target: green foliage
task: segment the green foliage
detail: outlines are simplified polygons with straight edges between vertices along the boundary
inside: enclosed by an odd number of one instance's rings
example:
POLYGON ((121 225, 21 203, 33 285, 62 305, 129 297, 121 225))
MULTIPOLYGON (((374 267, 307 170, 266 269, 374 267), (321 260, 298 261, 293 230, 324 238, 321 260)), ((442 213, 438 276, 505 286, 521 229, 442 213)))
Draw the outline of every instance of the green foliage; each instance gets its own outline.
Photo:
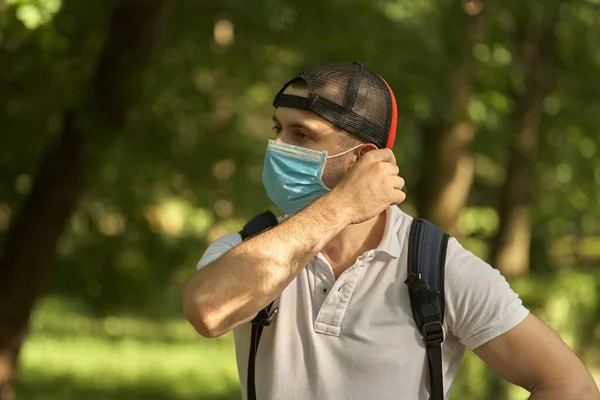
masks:
MULTIPOLYGON (((36 315, 37 329, 24 351, 21 398, 39 398, 36 387, 50 398, 188 398, 195 389, 194 383, 215 379, 220 392, 205 392, 206 398, 237 398, 237 389, 227 395, 235 375, 230 352, 194 339, 179 314, 175 322, 162 321, 179 310, 182 286, 208 244, 224 233, 237 231, 248 218, 270 206, 261 184, 262 160, 267 139, 271 137, 271 101, 281 84, 304 67, 319 62, 359 60, 384 76, 396 93, 399 109, 399 124, 395 152, 410 195, 402 207, 410 212, 416 208, 420 158, 429 155, 420 145, 419 126, 425 121, 463 116, 477 129, 474 144, 475 180, 460 224, 466 246, 485 259, 499 222, 495 209, 499 188, 506 176, 507 146, 514 128, 515 96, 523 92, 523 72, 515 38, 523 30, 536 34, 551 28, 555 41, 549 67, 552 78, 543 99, 539 146, 532 185, 532 278, 514 283, 529 304, 560 331, 573 347, 584 352, 592 346, 598 319, 598 276, 583 267, 597 267, 600 261, 600 130, 600 80, 596 78, 600 72, 600 7, 593 1, 537 2, 485 2, 473 36, 463 28, 473 21, 456 0, 256 1, 252 3, 232 0, 217 2, 181 0, 174 6, 164 40, 149 72, 142 77, 144 86, 117 141, 102 152, 100 163, 90 166, 85 194, 60 243, 49 293, 81 302, 81 310, 36 315), (457 64, 470 67, 473 88, 466 109, 453 110, 451 83, 457 64), (168 373, 152 360, 162 358, 170 361, 168 373), (161 319, 159 324, 136 318, 136 314, 161 319), (85 348, 95 353, 87 361, 79 355, 85 348), (40 355, 59 363, 50 369, 40 355), (124 313, 130 317, 111 320, 124 313), (207 367, 196 366, 201 358, 207 367)), ((0 0, 0 245, 28 195, 42 154, 57 138, 66 112, 85 103, 115 1, 85 2, 78 0, 0 0)), ((467 356, 456 398, 483 398, 493 379, 474 358, 467 356)))
MULTIPOLYGON (((151 70, 145 75, 141 99, 130 113, 130 124, 89 173, 87 190, 59 248, 59 261, 51 290, 84 299, 100 313, 117 308, 160 309, 165 295, 176 293, 209 242, 220 235, 238 229, 247 219, 269 206, 260 179, 265 142, 270 136, 271 98, 285 80, 310 63, 357 59, 381 73, 395 90, 399 101, 400 121, 396 151, 410 194, 405 208, 412 211, 418 198, 413 194, 419 175, 417 160, 428 153, 418 145, 417 128, 421 121, 445 114, 452 106, 447 80, 458 61, 473 63, 476 83, 466 114, 477 129, 474 150, 476 171, 474 186, 461 224, 465 241, 477 254, 486 255, 488 240, 496 233, 495 194, 504 177, 506 133, 515 127, 509 116, 513 110, 513 92, 519 90, 518 54, 511 41, 515 30, 533 11, 513 3, 486 6, 474 46, 464 52, 465 34, 460 27, 470 18, 456 2, 438 0, 414 5, 407 1, 255 3, 251 11, 238 1, 213 4, 182 1, 173 9, 169 30, 151 70)), ((0 164, 3 177, 0 184, 0 239, 29 191, 40 154, 55 138, 62 124, 63 112, 83 101, 106 30, 106 17, 114 3, 96 4, 93 12, 76 1, 66 1, 53 21, 49 19, 57 9, 55 2, 20 1, 4 10, 0 51, 6 60, 1 80, 0 101, 7 105, 0 117, 4 132, 0 164), (18 23, 19 7, 34 7, 44 20, 29 37, 18 23)), ((599 235, 598 180, 600 176, 596 106, 589 99, 597 93, 595 80, 585 78, 597 69, 598 50, 591 44, 598 34, 585 18, 599 18, 595 7, 561 4, 557 28, 556 82, 544 103, 545 111, 535 180, 533 258, 537 265, 595 262, 599 259, 576 253, 564 259, 548 256, 549 250, 570 233, 580 242, 599 235), (576 38, 567 28, 577 31, 576 38)))
POLYGON ((19 21, 23 23, 24 26, 29 29, 34 29, 51 21, 60 8, 61 4, 61 0, 7 0, 7 4, 15 6, 16 13, 15 14, 19 21))

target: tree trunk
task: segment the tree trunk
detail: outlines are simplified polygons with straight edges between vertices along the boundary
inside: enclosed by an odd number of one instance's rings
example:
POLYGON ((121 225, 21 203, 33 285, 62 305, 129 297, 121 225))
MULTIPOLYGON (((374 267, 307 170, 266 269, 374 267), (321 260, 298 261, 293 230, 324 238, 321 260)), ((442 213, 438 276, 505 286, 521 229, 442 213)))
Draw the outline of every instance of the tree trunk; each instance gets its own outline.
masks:
POLYGON ((453 237, 459 237, 458 223, 461 213, 466 203, 473 179, 474 169, 470 148, 474 135, 473 127, 467 122, 463 122, 449 128, 422 127, 423 147, 426 155, 423 157, 422 176, 419 182, 419 216, 427 219, 438 225, 453 237))
POLYGON ((12 392, 8 383, 14 375, 14 366, 21 343, 26 334, 28 319, 36 297, 47 277, 49 265, 53 263, 56 243, 65 225, 75 206, 77 196, 81 190, 83 158, 81 133, 74 130, 72 118, 68 116, 59 142, 47 155, 41 164, 33 189, 25 203, 21 213, 7 238, 5 251, 0 261, 0 399, 12 399, 12 392))
POLYGON ((49 276, 56 252, 56 245, 72 214, 83 189, 85 168, 95 164, 103 146, 109 143, 124 124, 133 91, 132 83, 138 79, 155 45, 156 34, 162 25, 167 0, 121 0, 116 7, 111 18, 108 38, 85 103, 78 109, 65 112, 62 132, 57 144, 49 150, 41 163, 32 189, 7 237, 5 249, 0 259, 0 400, 10 400, 14 398, 12 384, 15 376, 16 362, 22 342, 26 335, 31 311, 49 276))
POLYGON ((502 186, 498 208, 499 222, 499 230, 495 239, 490 262, 508 279, 528 274, 531 242, 531 225, 529 211, 531 180, 538 143, 542 101, 547 91, 549 80, 548 71, 554 44, 554 23, 550 28, 536 37, 523 32, 518 35, 518 47, 520 52, 521 64, 525 78, 525 88, 523 92, 515 95, 513 119, 515 128, 509 151, 509 159, 506 178, 502 186))
POLYGON ((468 16, 463 31, 457 40, 460 56, 456 58, 455 65, 446 75, 450 77, 447 89, 450 93, 451 100, 442 117, 421 124, 421 136, 423 153, 419 186, 418 215, 432 221, 454 237, 459 237, 458 223, 462 211, 467 201, 474 174, 474 167, 471 152, 471 147, 475 134, 473 127, 465 118, 466 110, 471 97, 474 75, 472 48, 479 30, 480 16, 468 16))

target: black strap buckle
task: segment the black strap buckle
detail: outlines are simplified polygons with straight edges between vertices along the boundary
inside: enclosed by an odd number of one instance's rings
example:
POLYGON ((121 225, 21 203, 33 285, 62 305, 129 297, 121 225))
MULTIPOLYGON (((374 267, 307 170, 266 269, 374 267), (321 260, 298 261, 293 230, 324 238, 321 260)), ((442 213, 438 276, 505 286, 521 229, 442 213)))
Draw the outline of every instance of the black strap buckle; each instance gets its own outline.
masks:
POLYGON ((411 291, 429 303, 439 297, 440 293, 437 291, 430 289, 430 288, 426 281, 418 277, 415 273, 410 273, 405 282, 411 291))
POLYGON ((255 325, 262 327, 267 326, 269 326, 278 312, 278 308, 274 308, 274 309, 270 311, 266 311, 266 309, 262 309, 258 314, 252 321, 252 324, 255 325))
POLYGON ((427 347, 432 347, 433 345, 440 344, 444 341, 444 335, 443 328, 441 322, 437 321, 433 321, 423 324, 422 329, 422 335, 425 340, 427 347))

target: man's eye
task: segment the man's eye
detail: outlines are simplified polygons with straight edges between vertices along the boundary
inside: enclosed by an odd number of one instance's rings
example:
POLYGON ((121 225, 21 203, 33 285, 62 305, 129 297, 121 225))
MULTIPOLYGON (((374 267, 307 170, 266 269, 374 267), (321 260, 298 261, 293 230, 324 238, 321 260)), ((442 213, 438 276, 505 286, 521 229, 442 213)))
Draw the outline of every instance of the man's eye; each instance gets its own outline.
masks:
POLYGON ((274 132, 275 136, 278 136, 281 132, 281 127, 277 126, 273 126, 272 131, 274 132))
POLYGON ((296 138, 300 140, 304 140, 308 139, 308 135, 305 134, 299 131, 296 131, 295 134, 296 138))

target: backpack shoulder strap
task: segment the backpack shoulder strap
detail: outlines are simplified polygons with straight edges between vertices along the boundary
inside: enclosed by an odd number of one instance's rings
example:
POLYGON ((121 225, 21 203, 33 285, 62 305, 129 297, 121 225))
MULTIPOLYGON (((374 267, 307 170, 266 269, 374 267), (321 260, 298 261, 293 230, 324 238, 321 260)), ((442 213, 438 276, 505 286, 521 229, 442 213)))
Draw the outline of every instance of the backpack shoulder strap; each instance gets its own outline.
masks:
POLYGON ((415 219, 412 223, 409 236, 408 263, 408 276, 405 282, 408 286, 412 312, 415 322, 425 341, 428 360, 431 393, 430 400, 444 400, 441 344, 444 340, 443 325, 445 307, 444 296, 444 282, 446 251, 449 236, 437 226, 424 219, 415 219))
MULTIPOLYGON (((255 363, 258 347, 264 326, 269 326, 278 310, 277 308, 272 309, 274 302, 272 302, 260 311, 252 321, 251 326, 252 326, 251 339, 248 362, 247 383, 247 400, 256 400, 255 375, 255 363)), ((239 233, 244 241, 249 239, 277 225, 278 221, 274 214, 270 211, 266 211, 251 219, 243 228, 239 233)))
POLYGON ((241 240, 246 240, 267 230, 277 225, 278 221, 274 214, 269 210, 257 215, 250 220, 246 224, 239 233, 243 239, 241 240))

